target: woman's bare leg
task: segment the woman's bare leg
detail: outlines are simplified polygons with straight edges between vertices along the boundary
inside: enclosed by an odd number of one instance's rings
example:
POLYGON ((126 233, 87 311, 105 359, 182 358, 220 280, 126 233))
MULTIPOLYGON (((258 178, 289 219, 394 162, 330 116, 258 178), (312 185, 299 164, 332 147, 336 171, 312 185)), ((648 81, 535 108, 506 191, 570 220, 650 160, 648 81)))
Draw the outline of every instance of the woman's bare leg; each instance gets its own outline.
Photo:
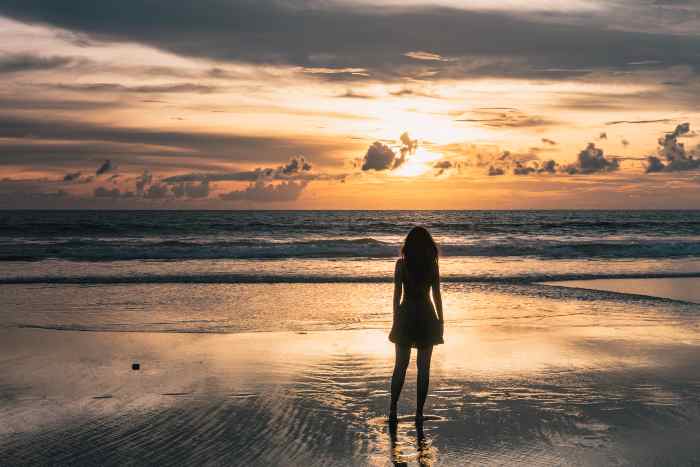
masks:
POLYGON ((423 414, 423 409, 428 393, 430 373, 430 366, 433 346, 418 348, 417 357, 417 395, 416 418, 418 420, 422 420, 423 414))
POLYGON ((398 400, 404 384, 406 370, 409 363, 411 350, 411 346, 404 346, 397 344, 395 346, 396 356, 394 369, 391 382, 391 397, 389 419, 395 419, 396 417, 398 400))

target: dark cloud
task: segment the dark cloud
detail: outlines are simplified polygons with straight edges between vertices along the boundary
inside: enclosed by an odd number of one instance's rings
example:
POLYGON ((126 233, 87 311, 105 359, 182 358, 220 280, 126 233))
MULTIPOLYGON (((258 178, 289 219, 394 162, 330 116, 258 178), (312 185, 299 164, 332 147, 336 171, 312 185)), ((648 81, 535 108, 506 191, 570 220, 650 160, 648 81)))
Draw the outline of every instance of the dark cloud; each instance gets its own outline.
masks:
POLYGON ((400 144, 398 157, 392 148, 380 141, 375 141, 368 149, 361 161, 361 171, 373 170, 378 171, 395 169, 401 166, 410 156, 414 154, 418 146, 418 140, 411 139, 407 132, 403 132, 399 139, 400 144))
MULTIPOLYGON (((147 158, 167 156, 178 157, 206 156, 190 162, 197 165, 206 165, 214 160, 263 161, 278 161, 287 159, 290 155, 302 153, 316 160, 324 160, 332 150, 347 149, 354 145, 323 137, 303 139, 247 136, 233 134, 178 131, 167 131, 145 128, 134 128, 100 125, 68 119, 46 119, 4 115, 0 114, 0 146, 3 150, 3 156, 0 160, 0 164, 22 164, 37 159, 42 162, 55 163, 61 154, 63 161, 81 158, 90 159, 106 151, 114 154, 109 159, 127 159, 132 162, 137 154, 147 158), (41 144, 42 140, 54 142, 58 140, 68 144, 54 145, 41 144), (2 141, 3 138, 23 139, 23 144, 2 141), (4 150, 10 146, 14 150, 4 150), (130 147, 116 145, 131 145, 130 147)), ((177 165, 188 164, 186 160, 179 159, 177 165)), ((362 147, 358 141, 355 146, 362 147)))
POLYGON ((111 198, 115 199, 121 197, 121 191, 116 187, 111 189, 104 187, 100 186, 95 188, 94 193, 95 198, 111 198))
POLYGON ((152 85, 129 86, 113 83, 87 83, 83 84, 44 84, 45 87, 82 93, 89 93, 93 92, 98 93, 108 92, 115 93, 181 93, 211 93, 219 90, 220 88, 216 86, 205 85, 190 83, 179 83, 152 85))
POLYGON ((673 131, 658 139, 659 148, 657 152, 657 156, 649 156, 647 159, 646 173, 658 172, 674 172, 694 170, 700 169, 700 151, 687 151, 684 144, 677 139, 690 133, 690 127, 689 123, 678 124, 673 131))
POLYGON ((491 166, 490 166, 488 170, 488 175, 491 176, 497 176, 504 175, 505 173, 504 169, 499 167, 491 166))
POLYGON ((455 166, 456 165, 452 162, 448 160, 437 161, 433 166, 433 168, 437 169, 436 176, 439 176, 443 174, 447 171, 455 166))
POLYGON ((101 175, 110 171, 114 169, 114 167, 111 161, 112 160, 106 160, 95 172, 97 176, 101 175))
POLYGON ((364 99, 372 99, 375 97, 368 94, 364 94, 356 92, 352 90, 347 90, 347 91, 335 97, 343 98, 364 99))
POLYGON ((538 173, 548 173, 552 174, 556 172, 557 170, 558 165, 556 161, 550 159, 544 162, 539 166, 538 173))
POLYGON ((437 78, 448 76, 493 76, 566 78, 598 69, 626 69, 628 63, 661 61, 667 66, 682 65, 699 66, 700 39, 696 37, 633 31, 629 29, 610 27, 605 22, 589 21, 590 15, 572 13, 560 21, 551 14, 541 21, 534 15, 419 6, 381 7, 338 5, 334 2, 286 2, 235 0, 228 1, 204 0, 195 4, 185 0, 160 0, 145 2, 137 0, 102 3, 99 9, 89 2, 80 2, 67 8, 61 3, 42 0, 0 0, 0 14, 23 21, 44 23, 70 30, 90 39, 138 42, 184 55, 210 59, 259 63, 287 63, 315 70, 342 70, 337 73, 314 73, 323 78, 365 79, 368 73, 372 78, 393 79, 424 74, 427 68, 437 78), (341 71, 357 69, 367 72, 341 71), (491 60, 485 65, 474 65, 491 60))
POLYGON ((291 175, 312 170, 311 164, 302 156, 292 158, 288 164, 284 165, 281 169, 281 173, 285 175, 291 175))
POLYGON ((500 109, 477 109, 471 113, 476 115, 476 118, 462 117, 454 120, 458 122, 467 122, 478 123, 483 126, 499 128, 520 128, 543 127, 556 125, 557 122, 538 116, 528 115, 516 109, 498 110, 500 109))
POLYGON ((658 119, 656 120, 626 120, 610 121, 605 123, 607 125, 632 124, 639 124, 662 123, 667 123, 671 121, 670 119, 658 119))
POLYGON ((17 73, 19 72, 49 70, 66 67, 76 63, 76 59, 72 57, 56 56, 52 56, 48 57, 24 53, 17 54, 0 54, 0 73, 17 73))
POLYGON ((66 173, 63 178, 64 183, 65 182, 71 182, 76 181, 80 178, 81 174, 80 170, 79 172, 66 173))
POLYGON ((607 140, 608 137, 606 132, 601 132, 598 137, 598 140, 607 140))
POLYGON ((255 181, 259 179, 277 180, 292 179, 303 179, 308 180, 333 178, 324 174, 311 174, 312 167, 311 163, 302 156, 297 156, 290 159, 287 164, 272 168, 258 168, 249 171, 227 172, 203 173, 189 173, 172 176, 164 179, 165 183, 175 184, 185 182, 195 182, 236 181, 255 181))
POLYGON ((542 138, 541 141, 543 143, 548 145, 553 146, 557 145, 557 142, 551 139, 546 138, 542 138))
POLYGON ((394 168, 396 156, 393 150, 388 146, 376 140, 368 149, 363 159, 361 170, 365 171, 370 170, 380 171, 394 168))
POLYGON ((162 184, 151 184, 148 188, 148 190, 143 194, 144 198, 149 199, 163 199, 168 197, 170 191, 168 185, 162 184))
POLYGON ((569 174, 588 174, 615 171, 619 169, 619 160, 615 158, 610 159, 606 158, 602 149, 596 147, 594 143, 589 143, 585 149, 580 152, 575 163, 567 165, 562 169, 569 174))
POLYGON ((299 181, 288 180, 277 184, 267 183, 261 179, 251 183, 246 189, 233 191, 220 195, 221 200, 232 201, 271 202, 287 202, 297 200, 309 182, 303 180, 299 181))

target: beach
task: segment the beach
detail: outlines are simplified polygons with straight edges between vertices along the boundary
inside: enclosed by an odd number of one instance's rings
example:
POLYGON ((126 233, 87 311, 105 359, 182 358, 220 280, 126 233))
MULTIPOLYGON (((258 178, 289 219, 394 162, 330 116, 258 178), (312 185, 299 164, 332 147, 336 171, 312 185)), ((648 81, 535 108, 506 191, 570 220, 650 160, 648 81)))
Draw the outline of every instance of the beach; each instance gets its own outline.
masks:
MULTIPOLYGON (((445 345, 436 347, 423 441, 418 442, 412 416, 415 393, 415 370, 411 364, 400 406, 396 444, 392 445, 386 414, 393 350, 386 337, 389 321, 380 329, 352 328, 337 330, 282 331, 237 333, 73 331, 7 327, 1 331, 0 450, 6 465, 69 464, 354 465, 391 465, 392 461, 446 465, 692 465, 700 459, 699 363, 700 327, 696 305, 612 294, 585 299, 578 290, 544 286, 531 290, 504 291, 495 286, 447 287, 444 297, 454 316, 462 297, 471 298, 471 320, 447 319, 445 345), (133 362, 141 363, 140 371, 130 369, 133 362)), ((356 287, 356 293, 369 295, 365 285, 350 284, 325 290, 343 296, 356 287)))

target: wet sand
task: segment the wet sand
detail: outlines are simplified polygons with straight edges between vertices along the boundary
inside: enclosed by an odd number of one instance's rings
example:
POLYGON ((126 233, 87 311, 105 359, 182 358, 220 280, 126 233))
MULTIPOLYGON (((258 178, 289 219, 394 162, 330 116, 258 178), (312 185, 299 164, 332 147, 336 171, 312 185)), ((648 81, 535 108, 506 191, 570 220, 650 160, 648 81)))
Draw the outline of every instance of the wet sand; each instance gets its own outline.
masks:
POLYGON ((676 277, 674 278, 631 278, 609 279, 581 280, 549 282, 545 284, 577 288, 604 291, 626 294, 631 294, 643 296, 658 297, 700 304, 700 277, 676 277))
POLYGON ((692 465, 700 462, 700 334, 695 316, 667 315, 653 317, 653 312, 612 323, 568 321, 568 325, 547 325, 533 321, 517 326, 472 325, 447 327, 446 344, 435 349, 427 413, 431 416, 419 432, 410 417, 415 401, 415 368, 411 365, 399 410, 402 417, 394 437, 385 419, 393 352, 384 330, 372 330, 218 334, 60 331, 10 328, 0 329, 0 449, 3 465, 131 464, 290 465, 390 465, 394 462, 429 465, 692 465), (130 368, 135 360, 142 365, 138 372, 130 368))

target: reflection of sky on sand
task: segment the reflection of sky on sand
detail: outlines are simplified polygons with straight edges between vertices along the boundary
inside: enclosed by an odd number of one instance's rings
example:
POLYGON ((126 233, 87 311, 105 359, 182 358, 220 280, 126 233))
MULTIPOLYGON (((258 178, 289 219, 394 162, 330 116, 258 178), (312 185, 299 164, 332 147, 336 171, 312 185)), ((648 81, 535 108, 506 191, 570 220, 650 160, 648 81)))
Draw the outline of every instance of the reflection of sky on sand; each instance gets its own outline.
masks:
MULTIPOLYGON (((423 450, 412 422, 399 423, 393 448, 388 424, 384 424, 393 354, 384 329, 327 330, 234 334, 130 333, 59 332, 30 329, 2 329, 0 372, 0 450, 15 464, 44 462, 51 457, 58 462, 118 464, 137 459, 152 463, 187 462, 250 465, 387 465, 393 459, 415 465, 419 458, 442 465, 489 464, 650 464, 655 461, 673 463, 692 459, 700 436, 698 345, 698 321, 691 306, 638 299, 624 301, 542 286, 512 288, 447 286, 451 325, 446 329, 446 344, 436 349, 427 413, 440 418, 425 422, 423 450), (143 364, 139 373, 129 369, 133 359, 143 364)), ((358 296, 361 304, 385 295, 384 285, 349 285, 322 289, 341 297, 358 296)), ((411 414, 415 401, 415 367, 411 365, 399 408, 400 415, 411 414)), ((282 306, 292 304, 284 295, 276 296, 282 306)), ((246 289, 232 288, 240 299, 246 289)))

